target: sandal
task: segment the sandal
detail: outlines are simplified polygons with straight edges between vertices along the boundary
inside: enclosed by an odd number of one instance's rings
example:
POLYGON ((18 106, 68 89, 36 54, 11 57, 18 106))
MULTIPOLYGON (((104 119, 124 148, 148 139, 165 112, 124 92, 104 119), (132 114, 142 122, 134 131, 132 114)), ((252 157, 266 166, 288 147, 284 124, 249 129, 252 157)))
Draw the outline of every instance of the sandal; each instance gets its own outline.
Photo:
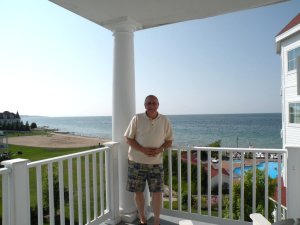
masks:
POLYGON ((147 225, 147 223, 142 223, 141 220, 139 220, 138 225, 147 225))

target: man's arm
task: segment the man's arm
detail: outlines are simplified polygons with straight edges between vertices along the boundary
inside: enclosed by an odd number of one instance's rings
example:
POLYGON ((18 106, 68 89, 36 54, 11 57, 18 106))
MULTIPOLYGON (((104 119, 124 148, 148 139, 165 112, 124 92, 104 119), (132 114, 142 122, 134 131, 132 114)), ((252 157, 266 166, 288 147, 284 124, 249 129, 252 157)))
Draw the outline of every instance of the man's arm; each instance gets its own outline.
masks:
POLYGON ((141 151, 139 152, 145 153, 145 148, 138 143, 135 139, 133 139, 126 137, 127 141, 128 146, 129 145, 136 150, 141 151))
POLYGON ((172 140, 166 140, 162 146, 160 148, 163 150, 172 146, 172 140))
POLYGON ((156 149, 152 149, 152 151, 156 152, 153 154, 156 155, 163 152, 164 150, 172 146, 172 140, 166 140, 160 147, 156 149))

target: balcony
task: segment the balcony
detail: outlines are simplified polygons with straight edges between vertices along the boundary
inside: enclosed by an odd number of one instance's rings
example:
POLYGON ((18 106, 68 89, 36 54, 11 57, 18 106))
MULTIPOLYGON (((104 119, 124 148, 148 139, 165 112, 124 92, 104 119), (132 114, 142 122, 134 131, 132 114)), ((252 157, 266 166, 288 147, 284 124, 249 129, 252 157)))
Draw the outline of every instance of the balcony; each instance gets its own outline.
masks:
MULTIPOLYGON (((164 202, 162 212, 162 219, 166 224, 173 223, 183 220, 192 220, 204 224, 251 224, 252 222, 246 221, 250 213, 260 212, 267 218, 273 217, 276 222, 286 218, 286 208, 282 204, 284 193, 282 189, 282 163, 288 152, 290 157, 295 149, 218 148, 204 147, 195 147, 191 149, 171 149, 165 152, 165 158, 166 190, 164 194, 164 202), (263 162, 266 168, 263 172, 263 182, 264 190, 258 190, 259 184, 257 164, 263 162), (271 163, 277 165, 277 174, 275 179, 269 180, 269 167, 271 163), (253 175, 251 179, 251 188, 249 193, 249 177, 245 170, 251 171, 253 175), (275 192, 269 197, 269 187, 276 185, 275 192), (260 208, 254 207, 259 202, 263 202, 264 207, 262 213, 260 208), (238 167, 241 173, 235 172, 238 167), (235 202, 237 194, 239 201, 235 202), (249 196, 253 196, 250 203, 249 196), (256 198, 263 195, 263 199, 256 198)), ((119 210, 119 190, 118 167, 119 145, 115 143, 107 143, 106 147, 39 161, 30 162, 25 159, 16 159, 2 162, 4 168, 0 169, 2 188, 2 199, 1 203, 2 213, 2 224, 9 225, 50 224, 99 224, 105 222, 111 224, 119 224, 123 219, 122 211, 119 210)), ((149 215, 151 215, 150 196, 146 194, 149 215)), ((296 201, 291 203, 299 210, 300 206, 296 201)))

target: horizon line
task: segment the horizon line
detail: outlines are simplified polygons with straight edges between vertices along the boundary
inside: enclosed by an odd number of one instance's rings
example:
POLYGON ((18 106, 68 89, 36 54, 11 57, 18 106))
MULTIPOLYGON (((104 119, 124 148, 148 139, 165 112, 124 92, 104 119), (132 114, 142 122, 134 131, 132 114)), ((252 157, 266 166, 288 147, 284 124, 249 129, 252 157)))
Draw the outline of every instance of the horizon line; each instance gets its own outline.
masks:
MULTIPOLYGON (((202 115, 233 115, 250 114, 282 114, 282 112, 251 112, 247 113, 194 113, 172 114, 164 114, 162 115, 171 116, 177 116, 202 115)), ((38 115, 20 115, 20 117, 56 117, 112 117, 112 115, 78 115, 60 116, 56 116, 38 115)))

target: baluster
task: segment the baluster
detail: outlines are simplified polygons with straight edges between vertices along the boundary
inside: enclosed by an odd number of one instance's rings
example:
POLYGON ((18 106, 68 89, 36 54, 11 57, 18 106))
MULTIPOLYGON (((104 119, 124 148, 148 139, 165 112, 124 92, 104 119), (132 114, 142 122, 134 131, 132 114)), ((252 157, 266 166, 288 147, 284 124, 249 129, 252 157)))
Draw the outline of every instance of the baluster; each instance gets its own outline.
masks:
POLYGON ((208 212, 208 216, 211 216, 211 152, 209 149, 208 154, 207 165, 208 175, 207 180, 208 178, 208 191, 207 189, 208 194, 207 198, 208 212))
POLYGON ((201 187, 201 171, 202 167, 201 156, 201 150, 197 150, 197 197, 198 201, 197 208, 198 213, 201 214, 201 190, 202 192, 201 187))
POLYGON ((99 177, 100 181, 100 210, 102 216, 104 213, 104 179, 103 162, 103 152, 100 152, 99 157, 99 173, 100 179, 99 177))
POLYGON ((181 211, 182 211, 182 193, 181 195, 182 189, 182 184, 181 167, 182 163, 181 158, 181 150, 179 147, 177 153, 178 169, 178 210, 181 211))
POLYGON ((231 150, 229 154, 230 162, 230 166, 229 170, 230 168, 229 175, 229 218, 232 219, 233 219, 233 153, 231 150))
POLYGON ((222 151, 219 151, 218 158, 218 215, 221 219, 222 217, 222 182, 223 184, 222 179, 223 174, 222 167, 222 151))
POLYGON ((169 209, 171 210, 173 209, 172 198, 172 174, 173 176, 172 171, 172 151, 170 148, 168 151, 168 172, 169 176, 168 180, 169 192, 169 209))
POLYGON ((241 220, 244 221, 244 167, 245 161, 244 161, 245 159, 244 152, 241 152, 241 194, 240 192, 241 198, 240 197, 241 201, 240 208, 241 216, 241 220))
POLYGON ((255 213, 256 211, 256 164, 257 166, 256 155, 254 151, 253 155, 252 168, 253 177, 252 178, 252 213, 255 213))
POLYGON ((265 157, 265 217, 268 218, 268 200, 269 198, 268 191, 269 187, 268 189, 269 184, 268 167, 268 153, 266 152, 264 153, 265 157))
POLYGON ((63 166, 63 162, 61 159, 58 163, 58 167, 59 185, 59 191, 60 209, 60 224, 63 225, 65 224, 65 209, 64 192, 64 186, 63 173, 64 175, 63 166))
POLYGON ((96 153, 93 153, 92 155, 92 159, 93 175, 93 195, 94 211, 94 217, 92 218, 96 219, 98 215, 98 202, 97 198, 98 200, 97 189, 97 183, 96 166, 96 153))
POLYGON ((72 159, 71 157, 69 160, 68 158, 68 178, 69 202, 69 209, 70 225, 74 225, 74 205, 73 188, 73 169, 72 164, 73 166, 72 159))
POLYGON ((53 164, 50 162, 48 165, 48 188, 49 194, 48 192, 49 198, 49 207, 50 221, 50 225, 54 225, 55 221, 54 219, 55 215, 54 202, 54 198, 53 181, 53 164))
POLYGON ((89 155, 86 155, 85 158, 85 183, 86 199, 86 220, 87 224, 90 223, 91 219, 90 221, 90 185, 89 168, 89 155))
POLYGON ((38 225, 42 225, 43 223, 43 205, 42 188, 42 180, 41 169, 41 165, 38 165, 36 168, 36 175, 37 193, 37 198, 38 216, 38 225))
POLYGON ((278 156, 277 163, 278 167, 277 172, 278 172, 277 177, 277 188, 278 186, 277 191, 278 191, 277 194, 278 198, 277 209, 277 221, 281 221, 281 216, 282 206, 281 208, 282 200, 281 202, 282 198, 282 191, 281 174, 281 156, 283 155, 279 154, 278 156))
POLYGON ((187 189, 188 197, 188 212, 191 213, 191 197, 192 199, 191 192, 191 152, 189 147, 186 149, 187 153, 187 181, 188 191, 187 189))
POLYGON ((82 182, 81 165, 81 156, 77 157, 77 185, 78 201, 78 221, 79 225, 81 225, 83 224, 83 220, 82 203, 82 182))

